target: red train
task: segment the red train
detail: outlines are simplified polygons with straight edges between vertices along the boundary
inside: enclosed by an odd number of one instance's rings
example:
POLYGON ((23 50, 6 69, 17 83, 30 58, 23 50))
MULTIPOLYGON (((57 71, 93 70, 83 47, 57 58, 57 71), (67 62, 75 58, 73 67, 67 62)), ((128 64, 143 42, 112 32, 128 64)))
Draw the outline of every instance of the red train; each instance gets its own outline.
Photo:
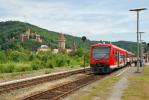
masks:
POLYGON ((110 72, 114 69, 122 67, 127 65, 127 60, 129 59, 130 62, 133 63, 135 59, 135 55, 134 54, 112 44, 93 44, 95 45, 91 45, 90 52, 90 65, 93 72, 98 74, 99 73, 108 73, 110 72))

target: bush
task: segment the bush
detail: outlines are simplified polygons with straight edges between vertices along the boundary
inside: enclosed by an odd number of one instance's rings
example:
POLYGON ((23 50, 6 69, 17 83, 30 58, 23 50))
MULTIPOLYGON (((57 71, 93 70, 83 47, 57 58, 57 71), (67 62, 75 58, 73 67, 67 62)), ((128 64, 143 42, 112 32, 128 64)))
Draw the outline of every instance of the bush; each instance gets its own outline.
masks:
POLYGON ((31 67, 16 67, 15 70, 15 72, 19 72, 30 71, 32 70, 31 67))
POLYGON ((36 61, 32 63, 31 66, 32 71, 33 70, 37 70, 43 68, 40 66, 42 66, 40 61, 36 61))
POLYGON ((66 62, 65 63, 65 58, 62 57, 62 56, 58 56, 60 57, 57 57, 55 61, 55 65, 56 67, 60 67, 64 66, 66 62))
POLYGON ((66 60, 68 67, 70 64, 70 60, 68 59, 66 60))
POLYGON ((46 68, 54 68, 54 63, 53 65, 52 61, 48 61, 46 64, 46 68))
POLYGON ((4 51, 0 51, 0 63, 5 63, 6 61, 6 56, 4 51))
MULTIPOLYGON (((18 72, 28 71, 32 70, 36 70, 44 68, 48 68, 61 67, 66 65, 71 67, 72 66, 83 64, 83 54, 82 49, 80 49, 76 52, 73 52, 69 54, 65 53, 67 52, 61 51, 61 52, 57 54, 53 54, 51 51, 47 52, 37 53, 39 54, 31 53, 24 49, 19 51, 8 50, 5 55, 5 53, 4 51, 0 51, 0 63, 2 63, 0 66, 0 71, 1 73, 18 72), (4 63, 6 63, 6 64, 2 64, 4 63), (5 62, 7 61, 8 63, 5 62)), ((89 62, 89 55, 86 55, 86 64, 90 63, 89 62)), ((87 54, 89 54, 88 52, 87 54)))
POLYGON ((30 55, 29 56, 29 61, 33 61, 34 59, 34 55, 32 54, 30 55))
POLYGON ((14 66, 13 64, 4 64, 6 65, 2 64, 4 65, 0 65, 0 72, 3 73, 9 73, 14 72, 15 67, 14 66))
POLYGON ((84 50, 80 49, 76 51, 74 56, 82 57, 83 55, 83 51, 84 50))
POLYGON ((28 60, 28 54, 26 54, 21 52, 15 51, 9 52, 11 54, 7 55, 9 56, 9 60, 16 62, 23 61, 21 62, 26 61, 28 60))
POLYGON ((57 61, 55 63, 57 67, 61 67, 65 65, 65 63, 64 59, 59 58, 55 60, 57 61))
POLYGON ((47 62, 48 58, 46 55, 42 55, 44 56, 41 56, 41 60, 44 62, 47 62))

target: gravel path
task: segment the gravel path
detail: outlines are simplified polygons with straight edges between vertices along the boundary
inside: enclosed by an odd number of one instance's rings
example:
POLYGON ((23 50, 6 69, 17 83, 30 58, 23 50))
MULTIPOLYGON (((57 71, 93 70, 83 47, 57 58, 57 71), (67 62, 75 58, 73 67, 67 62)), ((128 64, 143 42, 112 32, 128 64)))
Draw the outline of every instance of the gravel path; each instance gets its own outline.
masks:
MULTIPOLYGON (((129 76, 133 75, 133 73, 134 75, 137 69, 137 67, 130 67, 129 69, 120 75, 121 79, 112 87, 112 91, 111 94, 107 100, 121 100, 121 95, 122 97, 123 90, 127 88, 129 81, 127 80, 129 76)), ((142 68, 139 69, 142 71, 142 68)))
POLYGON ((124 77, 116 83, 114 87, 113 85, 112 93, 110 97, 109 96, 108 100, 121 100, 122 92, 127 86, 128 85, 128 81, 126 77, 124 77))

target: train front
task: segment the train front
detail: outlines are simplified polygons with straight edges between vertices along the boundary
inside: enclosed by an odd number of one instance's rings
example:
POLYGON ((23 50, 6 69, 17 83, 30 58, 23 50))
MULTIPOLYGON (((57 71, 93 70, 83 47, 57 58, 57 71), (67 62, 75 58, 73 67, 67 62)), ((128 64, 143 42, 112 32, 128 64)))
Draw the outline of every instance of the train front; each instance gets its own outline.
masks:
POLYGON ((109 44, 94 44, 96 45, 92 45, 90 49, 90 66, 92 70, 95 74, 104 73, 109 73, 111 70, 109 66, 110 66, 110 57, 111 45, 109 44))

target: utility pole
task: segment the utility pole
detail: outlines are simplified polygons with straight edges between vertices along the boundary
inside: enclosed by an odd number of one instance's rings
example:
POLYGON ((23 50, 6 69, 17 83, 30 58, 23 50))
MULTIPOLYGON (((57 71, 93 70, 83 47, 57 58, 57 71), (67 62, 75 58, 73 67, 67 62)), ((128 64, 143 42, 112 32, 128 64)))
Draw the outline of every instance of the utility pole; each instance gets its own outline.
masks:
POLYGON ((139 32, 140 36, 140 67, 142 67, 143 63, 142 64, 143 60, 143 53, 142 40, 143 42, 142 38, 142 34, 146 32, 139 32))
POLYGON ((147 64, 148 62, 149 57, 148 59, 149 55, 149 54, 147 50, 147 64))
POLYGON ((145 8, 142 8, 138 9, 130 9, 130 11, 134 11, 137 12, 137 72, 140 72, 140 68, 139 57, 139 53, 140 55, 139 50, 140 52, 139 47, 139 12, 143 10, 148 10, 145 8))

